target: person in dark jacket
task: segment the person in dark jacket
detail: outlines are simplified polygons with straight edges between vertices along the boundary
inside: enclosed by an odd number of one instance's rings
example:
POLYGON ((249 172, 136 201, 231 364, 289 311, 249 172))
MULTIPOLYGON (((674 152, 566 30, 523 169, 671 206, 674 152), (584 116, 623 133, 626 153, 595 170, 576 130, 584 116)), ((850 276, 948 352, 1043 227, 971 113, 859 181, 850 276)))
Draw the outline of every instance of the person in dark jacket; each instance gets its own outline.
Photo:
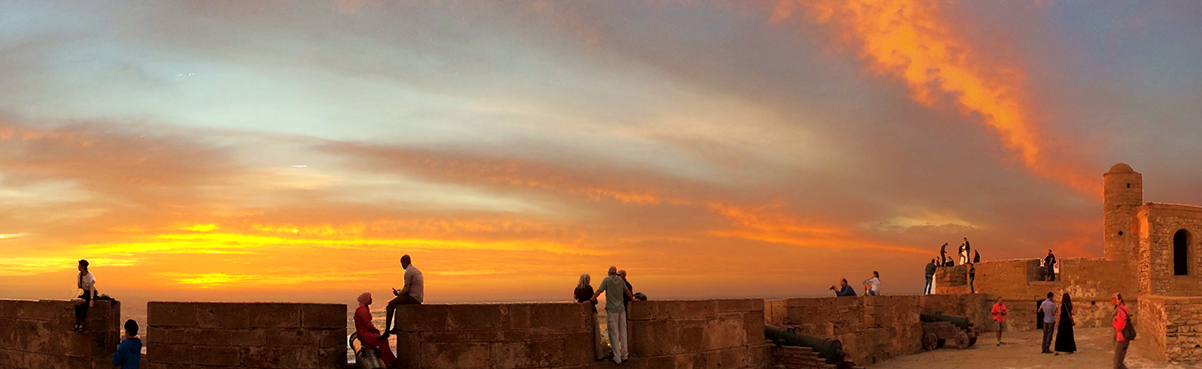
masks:
POLYGON ((946 248, 948 244, 944 243, 941 247, 940 252, 940 261, 938 265, 941 266, 946 266, 948 259, 946 255, 946 248))
POLYGON ((854 289, 850 286, 845 278, 843 278, 840 283, 840 287, 832 286, 830 289, 836 291, 836 296, 839 297, 847 296, 852 297, 857 297, 857 294, 854 289))
MULTIPOLYGON (((627 272, 624 270, 619 270, 618 274, 624 282, 628 290, 629 290, 633 293, 632 284, 628 281, 627 276, 627 272)), ((625 298, 624 303, 628 303, 635 300, 633 295, 623 297, 625 298)))
POLYGON ((924 294, 932 294, 932 283, 934 275, 936 270, 935 259, 932 259, 930 263, 926 265, 925 270, 925 274, 926 280, 924 290, 924 294))
MULTIPOLYGON (((574 298, 579 303, 592 303, 593 321, 597 325, 596 315, 597 311, 596 304, 591 301, 595 291, 591 284, 591 276, 587 273, 581 275, 577 286, 574 292, 574 298)), ((595 360, 599 361, 604 359, 606 355, 602 342, 601 333, 601 329, 594 329, 594 346, 595 360)))
POLYGON ((1049 249, 1047 255, 1044 259, 1044 265, 1046 269, 1046 281, 1055 281, 1055 272, 1054 265, 1056 264, 1057 260, 1051 249, 1049 249))
POLYGON ((973 252, 974 254, 973 259, 973 263, 979 263, 981 259, 980 255, 978 251, 974 250, 973 252))
POLYGON ((124 322, 125 338, 119 345, 112 359, 112 365, 124 369, 138 369, 140 364, 142 345, 141 340, 137 337, 139 326, 133 319, 124 322))

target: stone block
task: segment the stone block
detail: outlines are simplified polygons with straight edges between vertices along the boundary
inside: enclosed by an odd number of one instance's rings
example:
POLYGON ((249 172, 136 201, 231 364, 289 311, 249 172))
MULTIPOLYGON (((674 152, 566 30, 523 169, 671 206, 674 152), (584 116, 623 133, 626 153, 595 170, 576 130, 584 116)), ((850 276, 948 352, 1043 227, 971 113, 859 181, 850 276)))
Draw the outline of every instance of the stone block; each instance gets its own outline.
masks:
POLYGON ((714 300, 699 300, 697 301, 665 301, 663 302, 667 307, 669 318, 674 320, 697 319, 711 319, 717 316, 717 302, 714 300))
POLYGON ((154 363, 167 364, 192 364, 193 346, 184 344, 164 344, 147 345, 146 350, 147 360, 154 363))
POLYGON ((764 314, 762 312, 750 311, 743 314, 743 326, 745 330, 744 337, 746 337, 748 344, 755 344, 765 342, 766 338, 764 334, 765 318, 764 314))
POLYGON ((183 329, 175 331, 177 333, 170 336, 177 336, 172 339, 183 341, 177 343, 183 343, 195 345, 212 346, 230 346, 232 331, 211 329, 183 329))
MULTIPOLYGON (((629 304, 627 312, 628 320, 643 320, 641 321, 652 320, 666 319, 668 318, 666 309, 660 310, 666 305, 653 301, 634 301, 629 304)), ((602 306, 598 306, 599 309, 604 307, 602 306)))
POLYGON ((421 354, 422 344, 420 333, 416 332, 406 332, 402 331, 395 335, 395 345, 396 355, 401 366, 405 368, 420 368, 424 367, 421 354))
POLYGON ((241 364, 241 349, 237 347, 227 346, 198 346, 192 346, 192 364, 197 365, 226 366, 236 366, 241 364))
POLYGON ((319 350, 317 356, 317 360, 315 368, 324 369, 341 369, 347 367, 346 349, 344 344, 344 347, 324 347, 319 350))
POLYGON ((564 365, 584 365, 592 363, 595 358, 594 335, 590 332, 580 332, 578 333, 570 333, 563 336, 564 348, 564 365))
POLYGON ((194 304, 186 303, 156 302, 149 302, 147 306, 147 318, 149 326, 164 327, 197 327, 197 313, 194 304))
POLYGON ((763 310, 764 305, 764 301, 760 299, 723 299, 719 300, 716 300, 717 313, 734 312, 743 312, 757 310, 763 310))
POLYGON ((244 367, 265 368, 292 368, 301 367, 300 356, 297 348, 263 347, 238 347, 240 360, 240 365, 244 367))
POLYGON ((506 330, 525 330, 531 327, 531 304, 512 304, 502 306, 502 313, 504 316, 502 327, 506 330))
POLYGON ((350 335, 345 327, 337 329, 315 330, 314 332, 319 336, 319 347, 326 348, 341 348, 345 350, 347 343, 346 338, 350 335))
POLYGON ((286 329, 271 329, 266 331, 267 344, 271 347, 310 347, 315 348, 320 346, 321 336, 318 331, 294 328, 288 328, 286 329))
POLYGON ((487 368, 491 367, 489 360, 491 343, 433 343, 427 344, 423 343, 419 352, 421 364, 420 368, 439 368, 472 369, 487 368))
POLYGON ((261 306, 261 304, 217 303, 198 303, 193 305, 197 314, 196 319, 197 323, 195 327, 202 328, 225 329, 243 329, 249 327, 249 317, 253 315, 259 316, 260 312, 251 311, 261 306))
POLYGON ((628 323, 628 332, 630 357, 649 357, 679 353, 679 340, 676 322, 667 320, 655 320, 653 321, 632 321, 628 323))
POLYGON ((446 331, 448 328, 448 310, 452 308, 452 305, 402 305, 397 307, 395 317, 394 317, 397 328, 402 331, 419 332, 446 331))
POLYGON ((566 303, 552 304, 547 303, 530 305, 530 329, 541 332, 582 332, 589 329, 593 315, 590 307, 586 305, 566 303))
POLYGON ((228 340, 227 344, 231 346, 267 346, 267 329, 241 329, 237 330, 229 331, 228 340))
POLYGON ((717 319, 711 320, 706 322, 706 329, 704 333, 705 350, 711 350, 724 349, 739 346, 743 346, 747 343, 746 332, 743 325, 743 314, 735 313, 720 314, 717 319))
POLYGON ((711 351, 705 351, 706 359, 706 368, 715 369, 721 369, 744 368, 748 350, 744 347, 737 347, 711 351))
POLYGON ((248 304, 247 313, 249 320, 249 328, 296 328, 301 326, 301 306, 297 304, 273 303, 257 303, 253 304, 248 304))
POLYGON ((335 304, 301 304, 302 320, 302 327, 307 328, 332 328, 347 327, 347 322, 348 310, 347 305, 335 304))
POLYGON ((489 305, 446 305, 447 313, 448 330, 454 331, 469 330, 480 330, 501 329, 502 317, 501 309, 502 305, 491 304, 489 305))
POLYGON ((689 322, 678 322, 676 336, 679 343, 679 352, 688 353, 704 351, 707 347, 706 336, 707 323, 703 321, 691 321, 689 322))

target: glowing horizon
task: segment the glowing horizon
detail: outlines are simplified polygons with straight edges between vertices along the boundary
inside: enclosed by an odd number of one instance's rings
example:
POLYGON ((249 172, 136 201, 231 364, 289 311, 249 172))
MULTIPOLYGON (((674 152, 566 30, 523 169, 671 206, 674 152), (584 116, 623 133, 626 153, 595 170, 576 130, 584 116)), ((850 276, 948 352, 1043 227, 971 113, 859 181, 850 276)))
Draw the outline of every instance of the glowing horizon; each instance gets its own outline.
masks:
POLYGON ((118 10, 97 1, 62 10, 52 4, 19 4, 0 16, 0 164, 0 298, 69 298, 77 259, 90 259, 102 293, 139 299, 273 299, 351 301, 362 290, 383 294, 400 283, 399 256, 409 254, 425 275, 430 302, 566 300, 579 274, 603 275, 610 264, 627 270, 637 290, 655 298, 822 296, 841 277, 857 282, 880 270, 888 293, 921 292, 921 268, 947 242, 952 250, 966 236, 986 259, 1036 257, 1051 246, 1063 257, 1101 257, 1101 174, 1114 163, 1126 162, 1145 175, 1147 200, 1202 204, 1193 188, 1202 178, 1179 159, 1193 155, 1202 82, 1193 70, 1202 58, 1202 41, 1164 41, 1197 29, 1192 5, 1097 6, 1051 3, 1011 6, 967 2, 772 0, 753 2, 427 2, 335 1, 306 3, 145 1, 118 10))

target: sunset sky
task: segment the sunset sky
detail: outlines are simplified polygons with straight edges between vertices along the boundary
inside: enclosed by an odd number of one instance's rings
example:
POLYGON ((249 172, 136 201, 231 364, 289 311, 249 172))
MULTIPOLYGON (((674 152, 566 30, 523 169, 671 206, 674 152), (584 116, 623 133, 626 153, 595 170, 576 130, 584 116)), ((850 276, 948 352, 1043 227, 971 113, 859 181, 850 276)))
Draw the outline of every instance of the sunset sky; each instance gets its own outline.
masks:
POLYGON ((1101 176, 1113 163, 1126 162, 1145 175, 1145 201, 1202 204, 1202 21, 1202 4, 1195 2, 982 2, 771 0, 423 1, 158 1, 4 2, 0 15, 0 298, 70 298, 78 259, 90 259, 100 292, 134 301, 179 299, 350 302, 363 290, 383 294, 402 283, 398 258, 407 252, 425 275, 427 302, 567 300, 580 273, 591 273, 596 286, 610 264, 628 270, 635 290, 654 298, 822 296, 842 276, 856 283, 880 270, 885 294, 921 293, 923 267, 946 241, 952 251, 966 236, 985 259, 1039 257, 1051 247, 1062 257, 1102 257, 1101 176))

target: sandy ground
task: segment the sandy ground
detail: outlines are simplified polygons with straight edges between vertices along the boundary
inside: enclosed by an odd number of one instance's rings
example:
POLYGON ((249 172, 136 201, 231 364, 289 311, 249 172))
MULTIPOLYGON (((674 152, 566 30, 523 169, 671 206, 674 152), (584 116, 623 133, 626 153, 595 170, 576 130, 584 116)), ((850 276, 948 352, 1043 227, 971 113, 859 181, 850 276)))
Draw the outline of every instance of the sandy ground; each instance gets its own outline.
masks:
MULTIPOLYGON (((892 359, 867 367, 873 369, 900 369, 1017 368, 1112 368, 1114 330, 1110 328, 1077 329, 1075 333, 1078 350, 1075 354, 1040 354, 1042 331, 1004 332, 1002 346, 996 346, 996 333, 991 332, 981 336, 976 345, 968 349, 945 348, 892 359)), ((1142 341, 1138 339, 1131 344, 1125 363, 1130 368, 1202 368, 1202 365, 1186 365, 1150 360, 1142 341)))

